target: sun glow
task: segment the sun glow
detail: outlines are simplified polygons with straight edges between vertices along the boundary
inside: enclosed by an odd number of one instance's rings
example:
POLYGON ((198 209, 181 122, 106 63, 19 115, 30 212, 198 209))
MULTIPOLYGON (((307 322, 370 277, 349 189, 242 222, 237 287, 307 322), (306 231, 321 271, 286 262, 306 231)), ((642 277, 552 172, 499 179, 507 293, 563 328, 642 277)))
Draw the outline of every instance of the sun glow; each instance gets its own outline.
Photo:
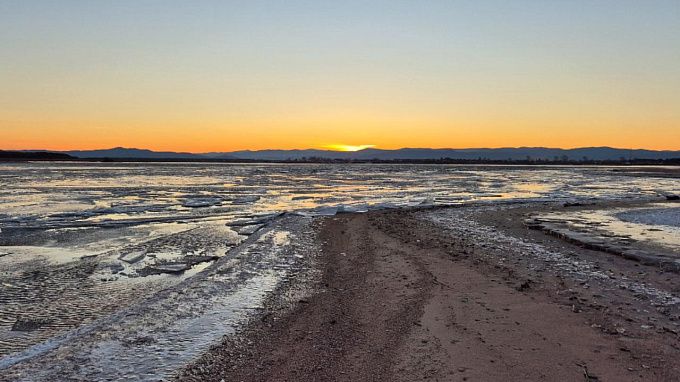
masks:
POLYGON ((353 152, 362 150, 375 147, 375 145, 356 145, 334 144, 330 144, 332 145, 327 145, 323 147, 326 149, 332 150, 334 151, 338 151, 353 152))

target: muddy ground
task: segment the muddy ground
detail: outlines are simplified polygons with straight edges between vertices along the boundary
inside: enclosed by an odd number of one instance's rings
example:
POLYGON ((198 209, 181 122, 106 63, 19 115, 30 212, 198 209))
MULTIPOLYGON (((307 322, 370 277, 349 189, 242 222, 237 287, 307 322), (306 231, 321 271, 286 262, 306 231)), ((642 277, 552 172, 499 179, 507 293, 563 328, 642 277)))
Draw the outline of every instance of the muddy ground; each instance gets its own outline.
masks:
POLYGON ((340 381, 487 380, 584 380, 591 381, 680 380, 678 328, 680 283, 677 274, 602 252, 585 249, 524 226, 523 222, 528 213, 566 208, 548 203, 515 206, 378 212, 341 215, 324 219, 318 230, 324 247, 319 258, 320 275, 313 294, 287 307, 274 303, 239 336, 228 338, 182 372, 177 379, 185 381, 283 381, 310 380, 340 381))

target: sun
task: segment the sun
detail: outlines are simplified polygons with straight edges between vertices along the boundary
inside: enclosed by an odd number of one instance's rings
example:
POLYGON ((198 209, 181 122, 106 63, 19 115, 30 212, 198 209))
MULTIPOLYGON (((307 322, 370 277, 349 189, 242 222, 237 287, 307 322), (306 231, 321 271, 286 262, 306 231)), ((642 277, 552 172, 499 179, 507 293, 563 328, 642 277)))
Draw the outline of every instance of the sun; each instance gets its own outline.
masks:
POLYGON ((362 150, 375 147, 375 145, 356 145, 336 144, 329 144, 331 145, 327 145, 323 146, 323 148, 335 151, 338 151, 353 152, 362 150))

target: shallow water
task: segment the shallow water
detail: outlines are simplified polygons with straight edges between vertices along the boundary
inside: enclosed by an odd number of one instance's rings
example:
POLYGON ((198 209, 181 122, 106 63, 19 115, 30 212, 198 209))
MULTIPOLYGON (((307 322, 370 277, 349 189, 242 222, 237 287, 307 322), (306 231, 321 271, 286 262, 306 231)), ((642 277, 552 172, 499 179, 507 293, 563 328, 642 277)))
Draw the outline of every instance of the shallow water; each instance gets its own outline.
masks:
POLYGON ((675 204, 657 204, 653 203, 643 207, 632 207, 584 210, 578 211, 542 214, 537 217, 543 221, 561 224, 571 230, 586 233, 593 237, 598 237, 604 240, 616 240, 624 245, 638 243, 648 244, 663 250, 667 254, 680 258, 680 208, 672 206, 675 204))

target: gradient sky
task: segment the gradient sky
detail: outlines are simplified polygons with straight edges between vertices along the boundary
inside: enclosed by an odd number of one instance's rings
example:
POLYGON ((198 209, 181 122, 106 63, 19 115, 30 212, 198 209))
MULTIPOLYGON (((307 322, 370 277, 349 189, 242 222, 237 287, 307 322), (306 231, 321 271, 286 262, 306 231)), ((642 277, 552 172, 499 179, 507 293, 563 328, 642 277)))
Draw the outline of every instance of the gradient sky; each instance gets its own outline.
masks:
POLYGON ((680 149, 680 1, 627 0, 557 1, 396 1, 169 1, 67 1, 0 0, 0 149, 81 149, 120 146, 195 152, 244 149, 324 147, 332 144, 375 145, 381 148, 417 147, 602 146, 680 149))

